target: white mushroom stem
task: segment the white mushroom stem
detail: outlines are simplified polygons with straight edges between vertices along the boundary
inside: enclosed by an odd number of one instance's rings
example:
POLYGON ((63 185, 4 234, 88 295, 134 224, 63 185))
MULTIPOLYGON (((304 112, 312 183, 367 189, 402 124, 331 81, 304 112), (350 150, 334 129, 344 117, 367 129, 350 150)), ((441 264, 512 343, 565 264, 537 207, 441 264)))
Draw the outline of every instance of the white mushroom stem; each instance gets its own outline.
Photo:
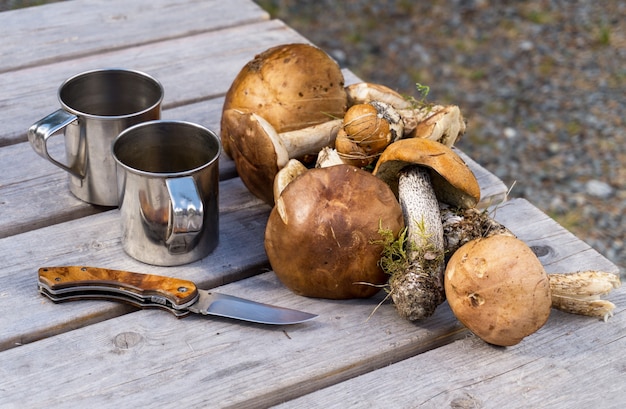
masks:
MULTIPOLYGON (((589 270, 577 272, 547 274, 550 282, 552 301, 552 307, 568 313, 602 318, 606 321, 613 313, 615 306, 612 302, 600 299, 602 295, 607 294, 613 289, 621 286, 619 275, 607 272, 589 270)), ((505 235, 514 236, 514 234, 504 226, 489 216, 486 211, 480 211, 474 208, 466 209, 456 209, 440 203, 440 210, 444 233, 444 246, 447 258, 451 257, 454 252, 464 244, 476 238, 485 238, 497 235, 505 235)))
POLYGON ((336 149, 329 147, 325 147, 318 154, 315 166, 317 168, 322 168, 336 165, 347 164, 340 156, 336 149))
POLYGON ((399 314, 405 318, 412 321, 429 317, 445 299, 443 280, 444 265, 443 230, 438 202, 433 189, 428 171, 418 166, 404 167, 400 172, 398 189, 400 205, 402 209, 407 229, 407 248, 408 268, 405 272, 394 273, 390 279, 390 294, 399 314))
POLYGON ((306 155, 316 155, 323 147, 333 145, 336 138, 337 132, 341 129, 342 119, 332 120, 321 124, 283 133, 277 133, 272 125, 262 117, 256 114, 252 114, 253 118, 261 125, 268 136, 272 140, 277 156, 278 168, 284 167, 290 159, 302 157, 306 155))
POLYGON ((600 299, 600 296, 607 294, 612 290, 621 286, 621 282, 619 276, 613 273, 589 270, 571 273, 556 273, 548 274, 550 282, 552 301, 552 307, 568 313, 598 317, 606 321, 612 316, 615 305, 610 301, 600 299))
POLYGON ((372 101, 380 101, 390 105, 397 109, 412 108, 412 103, 395 91, 383 85, 363 82, 350 85, 345 88, 348 99, 349 106, 364 103, 368 103, 372 101))
POLYGON ((290 159, 287 163, 276 175, 274 179, 273 187, 274 200, 276 203, 282 192, 287 186, 292 181, 299 176, 304 173, 308 170, 299 160, 295 159, 290 159))

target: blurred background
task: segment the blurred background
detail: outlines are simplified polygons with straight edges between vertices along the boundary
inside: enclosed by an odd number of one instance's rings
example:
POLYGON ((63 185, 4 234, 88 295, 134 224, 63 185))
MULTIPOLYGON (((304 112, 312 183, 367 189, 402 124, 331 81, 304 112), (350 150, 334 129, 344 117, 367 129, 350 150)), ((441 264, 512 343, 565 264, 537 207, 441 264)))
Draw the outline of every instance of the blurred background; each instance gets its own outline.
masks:
MULTIPOLYGON (((280 19, 321 48, 363 80, 383 84, 409 96, 420 97, 415 84, 427 85, 430 89, 427 101, 459 105, 467 122, 467 132, 456 145, 511 188, 510 198, 525 198, 626 271, 626 2, 615 0, 596 1, 592 0, 441 0, 425 1, 403 0, 300 0, 255 0, 274 18, 280 19)), ((3 0, 0 4, 0 10, 51 2, 3 0)))

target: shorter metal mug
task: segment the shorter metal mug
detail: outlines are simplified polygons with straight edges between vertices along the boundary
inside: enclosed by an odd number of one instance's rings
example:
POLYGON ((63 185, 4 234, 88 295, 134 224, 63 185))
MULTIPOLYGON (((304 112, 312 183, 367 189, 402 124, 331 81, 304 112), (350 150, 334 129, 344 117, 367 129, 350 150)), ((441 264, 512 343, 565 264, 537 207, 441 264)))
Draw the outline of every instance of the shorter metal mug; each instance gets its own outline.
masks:
POLYGON ((118 206, 118 196, 116 178, 116 165, 111 156, 111 143, 125 128, 141 122, 159 119, 161 114, 161 104, 164 92, 160 83, 150 76, 141 72, 123 69, 101 69, 81 73, 66 80, 58 89, 58 98, 62 108, 45 117, 31 126, 28 132, 28 138, 35 152, 55 165, 69 173, 69 189, 77 198, 93 204, 105 206, 118 206), (48 139, 63 129, 65 137, 66 163, 53 158, 48 151, 48 139))
POLYGON ((120 195, 119 203, 122 223, 122 241, 124 250, 133 258, 149 264, 164 266, 180 265, 198 260, 210 254, 218 244, 219 238, 218 196, 219 174, 218 162, 221 146, 219 137, 207 128, 189 122, 157 120, 135 125, 121 132, 112 145, 113 158, 118 162, 118 183, 120 195))

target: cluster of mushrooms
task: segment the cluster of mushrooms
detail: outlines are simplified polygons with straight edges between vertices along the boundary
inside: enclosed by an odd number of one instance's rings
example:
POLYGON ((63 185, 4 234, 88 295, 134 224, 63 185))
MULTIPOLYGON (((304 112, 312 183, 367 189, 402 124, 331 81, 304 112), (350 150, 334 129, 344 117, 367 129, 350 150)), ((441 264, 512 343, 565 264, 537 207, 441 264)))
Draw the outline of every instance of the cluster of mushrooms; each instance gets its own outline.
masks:
POLYGON ((599 296, 620 285, 618 275, 596 271, 548 275, 530 248, 477 207, 481 191, 472 171, 452 148, 467 126, 458 107, 427 104, 401 95, 381 84, 359 83, 346 86, 339 66, 323 50, 307 44, 287 44, 267 49, 244 66, 226 94, 221 121, 221 139, 225 153, 234 160, 239 175, 250 192, 273 207, 266 225, 265 246, 270 265, 282 283, 296 294, 310 297, 342 299, 371 297, 385 287, 400 316, 413 321, 429 317, 446 299, 456 317, 475 334, 493 345, 514 345, 546 323, 551 307, 607 318, 615 306, 599 296))

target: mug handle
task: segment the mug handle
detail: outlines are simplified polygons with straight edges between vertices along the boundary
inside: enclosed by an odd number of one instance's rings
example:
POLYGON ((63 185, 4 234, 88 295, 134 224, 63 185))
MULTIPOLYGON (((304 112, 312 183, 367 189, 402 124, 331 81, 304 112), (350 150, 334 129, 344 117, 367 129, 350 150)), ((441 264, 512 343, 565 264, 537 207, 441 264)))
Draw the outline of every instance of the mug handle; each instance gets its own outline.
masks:
POLYGON ((76 177, 80 179, 84 177, 77 169, 68 167, 68 166, 54 159, 49 153, 47 143, 48 139, 56 133, 78 119, 76 115, 70 113, 62 109, 59 109, 34 124, 29 128, 28 135, 29 142, 36 153, 45 159, 76 177))
POLYGON ((201 232, 203 227, 204 211, 204 207, 193 176, 166 179, 166 184, 170 198, 171 208, 171 216, 168 223, 168 236, 165 242, 168 247, 169 252, 173 254, 185 253, 192 249, 195 245, 195 239, 201 232))

